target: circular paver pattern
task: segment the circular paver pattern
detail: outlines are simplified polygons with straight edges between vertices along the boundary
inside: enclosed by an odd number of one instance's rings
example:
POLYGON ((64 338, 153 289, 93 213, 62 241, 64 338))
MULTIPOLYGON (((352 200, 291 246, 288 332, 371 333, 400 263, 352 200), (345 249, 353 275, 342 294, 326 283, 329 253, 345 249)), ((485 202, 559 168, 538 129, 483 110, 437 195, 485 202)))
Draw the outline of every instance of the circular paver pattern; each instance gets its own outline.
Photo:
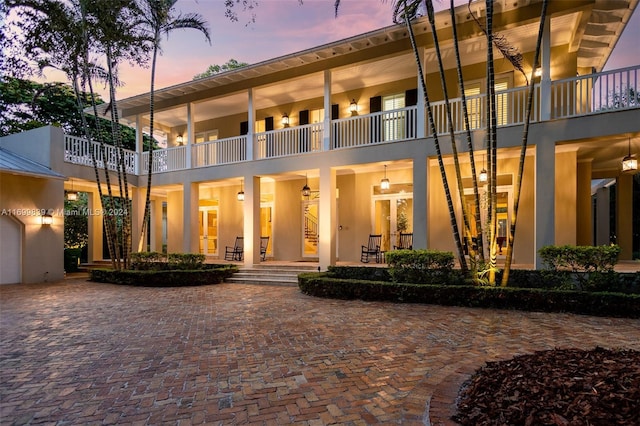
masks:
POLYGON ((231 284, 178 288, 139 288, 87 282, 80 278, 52 284, 0 286, 0 424, 211 424, 302 425, 429 424, 429 406, 433 397, 439 408, 430 415, 433 424, 447 423, 442 394, 454 393, 462 376, 490 361, 557 347, 591 348, 595 346, 640 349, 640 320, 421 305, 318 299, 301 294, 296 287, 231 284))

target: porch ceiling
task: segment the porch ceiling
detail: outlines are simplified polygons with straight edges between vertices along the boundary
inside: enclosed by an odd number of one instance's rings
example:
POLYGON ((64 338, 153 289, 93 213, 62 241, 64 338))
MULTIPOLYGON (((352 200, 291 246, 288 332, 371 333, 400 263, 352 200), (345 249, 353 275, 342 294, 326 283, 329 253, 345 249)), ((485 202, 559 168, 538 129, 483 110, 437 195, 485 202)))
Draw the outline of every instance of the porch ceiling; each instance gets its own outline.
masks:
MULTIPOLYGON (((387 83, 416 75, 416 69, 411 50, 380 59, 373 52, 399 40, 408 39, 408 34, 404 26, 392 26, 361 35, 224 73, 204 79, 187 82, 156 91, 156 120, 164 126, 171 127, 187 124, 185 102, 195 102, 196 121, 246 112, 247 102, 246 83, 251 80, 261 81, 276 73, 285 72, 293 77, 273 83, 254 87, 254 99, 257 109, 286 104, 299 100, 323 96, 323 72, 307 73, 305 67, 316 66, 323 61, 332 61, 344 55, 369 52, 370 58, 356 64, 332 68, 332 92, 337 93, 387 83)), ((595 0, 570 3, 572 7, 551 16, 552 46, 567 45, 578 54, 578 66, 601 70, 639 0, 595 0)), ((531 51, 535 47, 538 24, 536 19, 528 17, 518 24, 509 22, 497 31, 521 51, 531 51)), ((460 45, 463 61, 468 64, 483 62, 485 57, 485 42, 483 37, 478 37, 477 28, 467 34, 460 45)), ((446 10, 437 15, 437 26, 444 29, 441 44, 445 67, 449 69, 455 67, 455 57, 448 28, 450 17, 446 10)), ((142 94, 119 102, 125 120, 135 122, 135 114, 148 110, 148 94, 142 94)), ((503 12, 528 6, 538 0, 511 1, 501 0, 498 6, 503 12)), ((429 47, 424 55, 429 67, 428 72, 435 71, 435 50, 429 47)), ((424 17, 413 26, 418 37, 430 32, 424 17)), ((457 8, 458 22, 469 23, 470 19, 466 5, 457 8)), ((483 6, 474 3, 474 13, 483 16, 483 6)))

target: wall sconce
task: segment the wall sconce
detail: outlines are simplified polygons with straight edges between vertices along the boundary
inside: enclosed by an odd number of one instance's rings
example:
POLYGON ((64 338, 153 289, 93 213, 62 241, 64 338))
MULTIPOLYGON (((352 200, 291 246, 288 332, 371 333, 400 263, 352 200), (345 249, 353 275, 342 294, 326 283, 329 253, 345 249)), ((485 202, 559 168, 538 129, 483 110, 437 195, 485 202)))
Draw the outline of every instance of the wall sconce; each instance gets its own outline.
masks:
POLYGON ((542 68, 539 67, 535 69, 534 76, 538 78, 542 76, 542 68))
POLYGON ((288 115, 285 113, 282 117, 282 122, 283 126, 288 127, 290 122, 289 119, 288 115))
POLYGON ((67 191, 66 197, 68 201, 76 201, 78 198, 78 194, 77 192, 73 190, 73 181, 71 178, 71 187, 72 185, 71 191, 67 191))
POLYGON ((622 172, 625 173, 633 172, 637 171, 638 167, 637 161, 635 157, 631 155, 630 144, 630 137, 628 140, 628 153, 622 160, 622 172))
POLYGON ((351 103, 350 104, 349 109, 352 115, 356 114, 358 110, 358 106, 356 101, 354 100, 356 99, 352 99, 351 103))
POLYGON ((479 175, 479 181, 483 183, 487 182, 488 180, 488 174, 484 164, 485 158, 483 154, 483 167, 479 175))
POLYGON ((182 146, 183 144, 183 138, 182 134, 178 134, 180 135, 177 135, 176 140, 178 146, 182 146))
POLYGON ((47 212, 47 213, 42 214, 41 218, 41 222, 43 226, 45 225, 49 226, 53 224, 53 218, 51 214, 47 212))
POLYGON ((305 184, 302 189, 301 191, 303 196, 305 197, 309 197, 311 193, 311 190, 309 186, 308 185, 308 177, 309 176, 305 175, 305 184))
POLYGON ((243 182, 241 179, 241 189, 237 194, 237 200, 240 201, 244 201, 245 197, 245 195, 243 189, 243 182))
POLYGON ((380 182, 380 188, 383 190, 388 190, 390 187, 390 182, 386 175, 387 165, 384 165, 384 177, 380 182))

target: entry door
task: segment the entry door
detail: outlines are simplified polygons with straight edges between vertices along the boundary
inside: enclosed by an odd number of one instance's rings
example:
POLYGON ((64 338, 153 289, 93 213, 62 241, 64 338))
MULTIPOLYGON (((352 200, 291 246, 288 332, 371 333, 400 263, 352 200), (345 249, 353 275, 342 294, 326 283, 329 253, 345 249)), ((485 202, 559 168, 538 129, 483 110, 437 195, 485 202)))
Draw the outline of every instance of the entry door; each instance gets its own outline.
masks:
MULTIPOLYGON (((512 193, 511 186, 499 186, 497 189, 497 231, 498 255, 505 255, 508 245, 510 226, 510 214, 512 207, 512 193)), ((483 245, 487 250, 488 246, 488 238, 490 234, 487 221, 488 219, 488 206, 487 193, 484 189, 480 189, 481 221, 484 233, 483 238, 483 245)), ((470 215, 470 238, 475 239, 479 236, 476 228, 475 205, 473 193, 471 189, 465 189, 465 198, 466 208, 470 215)))
POLYGON ((207 207, 199 207, 200 217, 200 224, 199 228, 200 236, 199 241, 200 253, 207 255, 218 255, 218 235, 217 231, 218 217, 218 207, 207 206, 207 207))
POLYGON ((381 250, 385 251, 392 250, 397 243, 397 239, 400 233, 408 233, 412 232, 413 218, 412 219, 413 205, 413 200, 411 195, 407 194, 399 194, 390 196, 376 197, 374 200, 373 215, 374 233, 382 235, 381 250))
POLYGON ((302 202, 302 238, 303 242, 302 255, 304 257, 318 257, 319 229, 319 206, 317 198, 316 200, 306 200, 302 202))
POLYGON ((272 231, 273 209, 273 202, 261 202, 260 212, 261 232, 261 237, 269 237, 266 253, 266 257, 272 257, 273 238, 272 231))

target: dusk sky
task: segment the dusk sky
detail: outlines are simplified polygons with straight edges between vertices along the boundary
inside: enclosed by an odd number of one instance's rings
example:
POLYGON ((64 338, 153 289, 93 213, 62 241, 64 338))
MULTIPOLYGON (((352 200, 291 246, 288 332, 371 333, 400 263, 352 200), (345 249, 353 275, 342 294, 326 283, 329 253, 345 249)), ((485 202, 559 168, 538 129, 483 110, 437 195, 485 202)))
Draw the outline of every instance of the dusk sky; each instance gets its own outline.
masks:
MULTIPOLYGON (((210 46, 202 34, 195 30, 177 30, 162 40, 162 54, 159 58, 156 79, 156 88, 162 88, 191 80, 193 76, 204 71, 212 64, 222 65, 231 58, 252 64, 391 25, 392 1, 372 0, 342 0, 338 18, 334 17, 334 0, 305 0, 301 6, 297 0, 259 0, 259 5, 253 12, 256 18, 254 23, 250 23, 251 12, 242 13, 239 8, 239 22, 232 22, 224 16, 224 0, 179 0, 176 9, 184 13, 193 12, 199 13, 208 21, 212 42, 210 46)), ((610 69, 636 65, 640 56, 640 13, 636 10, 606 67, 610 69)), ((120 73, 125 86, 118 89, 117 97, 121 99, 149 91, 150 70, 122 66, 120 73)), ((440 10, 449 4, 447 0, 435 3, 440 10)), ((457 0, 458 4, 466 1, 457 0)))

